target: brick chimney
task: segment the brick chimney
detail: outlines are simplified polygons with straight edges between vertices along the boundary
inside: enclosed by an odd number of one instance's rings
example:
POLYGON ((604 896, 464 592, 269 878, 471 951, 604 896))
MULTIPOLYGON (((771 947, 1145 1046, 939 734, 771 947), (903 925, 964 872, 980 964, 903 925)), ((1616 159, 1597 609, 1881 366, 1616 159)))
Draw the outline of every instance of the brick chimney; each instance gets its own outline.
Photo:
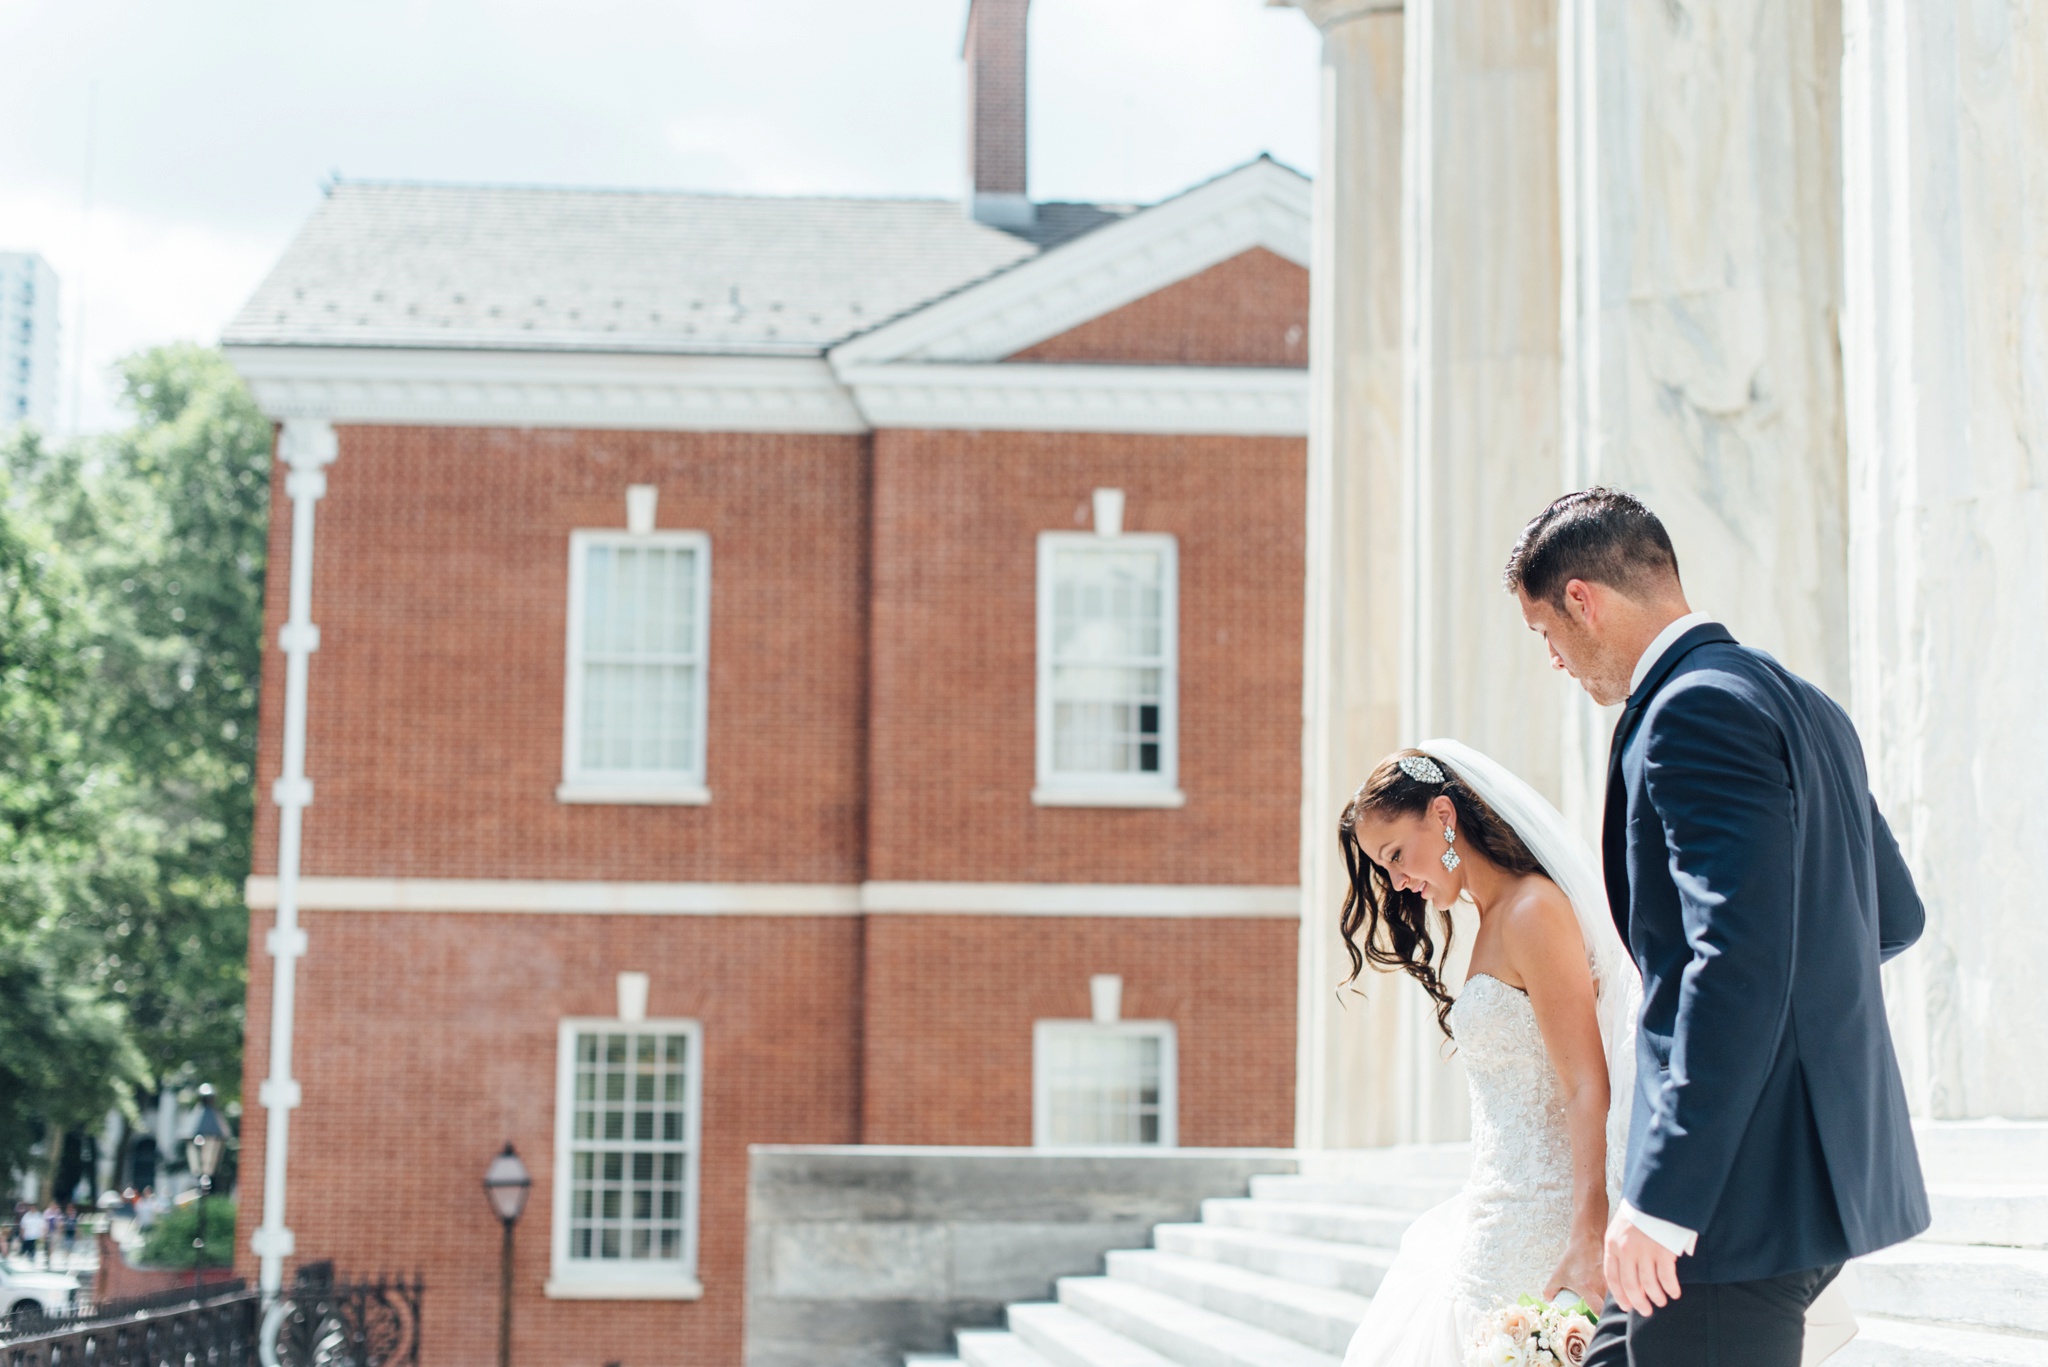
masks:
POLYGON ((1036 222, 1036 211, 1027 195, 1026 92, 1027 19, 1029 0, 971 0, 962 55, 967 66, 969 212, 974 219, 1004 229, 1028 228, 1036 222))

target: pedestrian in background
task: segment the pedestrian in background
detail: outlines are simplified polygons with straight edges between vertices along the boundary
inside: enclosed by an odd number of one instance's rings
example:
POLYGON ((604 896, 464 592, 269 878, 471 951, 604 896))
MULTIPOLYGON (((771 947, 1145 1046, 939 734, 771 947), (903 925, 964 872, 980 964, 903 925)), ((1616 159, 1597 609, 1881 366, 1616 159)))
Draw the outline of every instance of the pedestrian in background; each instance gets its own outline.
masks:
POLYGON ((31 1204, 20 1213, 17 1221, 23 1258, 32 1266, 47 1234, 48 1223, 42 1211, 31 1204))

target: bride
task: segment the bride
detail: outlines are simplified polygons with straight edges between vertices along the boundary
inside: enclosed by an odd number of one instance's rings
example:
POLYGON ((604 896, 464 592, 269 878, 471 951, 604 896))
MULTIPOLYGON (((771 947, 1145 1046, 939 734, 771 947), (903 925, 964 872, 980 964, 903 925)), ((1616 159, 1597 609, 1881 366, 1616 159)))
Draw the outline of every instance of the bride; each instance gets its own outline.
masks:
MULTIPOLYGON (((1573 1291, 1598 1311, 1606 1299, 1601 1249, 1611 1203, 1618 1201, 1634 1089, 1635 1025, 1641 998, 1640 979, 1609 913, 1603 882, 1592 853, 1548 802, 1506 768, 1459 742, 1444 740, 1390 755, 1378 765, 1342 813, 1339 835, 1349 880, 1341 924, 1356 979, 1367 962, 1411 975, 1435 1003, 1438 1023, 1467 1066, 1471 1104, 1471 1169, 1464 1191, 1414 1222, 1349 1347, 1344 1367, 1462 1367, 1477 1323, 1500 1301, 1573 1291), (1462 898, 1476 904, 1479 920, 1465 983, 1455 999, 1439 974, 1452 939, 1448 908, 1462 898)), ((1809 1315, 1806 1361, 1814 1364, 1855 1331, 1839 1292, 1831 1288, 1809 1315)))

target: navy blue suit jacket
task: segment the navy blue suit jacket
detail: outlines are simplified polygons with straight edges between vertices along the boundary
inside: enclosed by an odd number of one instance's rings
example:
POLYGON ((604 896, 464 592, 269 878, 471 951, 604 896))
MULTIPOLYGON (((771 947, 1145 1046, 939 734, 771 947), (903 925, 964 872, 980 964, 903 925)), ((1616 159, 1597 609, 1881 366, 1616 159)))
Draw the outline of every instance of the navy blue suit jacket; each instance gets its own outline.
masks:
POLYGON ((1683 1282, 1745 1281, 1831 1265, 1914 1236, 1929 1226, 1928 1204, 1881 995, 1879 964, 1918 940, 1925 913, 1896 843, 1870 795, 1860 742, 1847 715, 1818 689, 1710 622, 1682 634, 1632 694, 1613 737, 1602 850, 1611 909, 1644 977, 1637 1088, 1623 1194, 1641 1211, 1699 1231, 1697 1253, 1679 1264, 1683 1282))

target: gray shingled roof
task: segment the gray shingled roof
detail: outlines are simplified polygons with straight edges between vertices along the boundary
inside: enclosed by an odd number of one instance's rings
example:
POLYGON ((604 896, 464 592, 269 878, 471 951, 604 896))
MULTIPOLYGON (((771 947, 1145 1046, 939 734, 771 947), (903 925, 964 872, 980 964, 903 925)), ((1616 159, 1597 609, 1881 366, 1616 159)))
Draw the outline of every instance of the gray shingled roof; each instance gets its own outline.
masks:
MULTIPOLYGON (((778 197, 345 182, 334 189, 222 336, 228 344, 403 346, 809 354, 1039 253, 1043 245, 967 219, 957 201, 778 197)), ((1060 222, 1080 232, 1128 212, 1076 205, 1060 222)))

